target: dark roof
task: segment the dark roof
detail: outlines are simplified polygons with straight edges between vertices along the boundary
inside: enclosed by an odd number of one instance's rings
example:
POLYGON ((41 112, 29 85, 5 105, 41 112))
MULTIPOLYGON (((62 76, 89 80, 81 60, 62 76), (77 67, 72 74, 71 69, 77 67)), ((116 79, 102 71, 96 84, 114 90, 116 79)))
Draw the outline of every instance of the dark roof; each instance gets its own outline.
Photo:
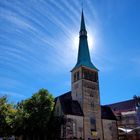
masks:
POLYGON ((79 103, 77 102, 79 101, 76 101, 72 100, 71 92, 68 92, 56 98, 57 100, 59 98, 63 112, 64 114, 69 115, 83 116, 83 112, 81 108, 79 103))
POLYGON ((72 99, 71 95, 71 91, 68 92, 56 97, 55 100, 55 101, 59 98, 61 98, 61 100, 72 99))
POLYGON ((101 106, 101 115, 102 119, 115 120, 116 120, 116 118, 113 112, 109 106, 101 106))
POLYGON ((112 104, 108 105, 108 106, 112 108, 113 111, 118 112, 131 111, 135 110, 136 106, 135 100, 133 99, 131 100, 129 100, 125 101, 112 104))

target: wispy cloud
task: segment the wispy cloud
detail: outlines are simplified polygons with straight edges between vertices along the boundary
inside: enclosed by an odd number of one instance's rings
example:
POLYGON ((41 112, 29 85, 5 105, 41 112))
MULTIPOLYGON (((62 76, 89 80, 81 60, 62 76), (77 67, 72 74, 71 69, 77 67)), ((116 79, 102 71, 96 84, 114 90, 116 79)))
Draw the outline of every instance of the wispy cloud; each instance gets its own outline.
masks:
MULTIPOLYGON (((50 89, 55 87, 55 92, 60 91, 59 88, 66 88, 63 84, 66 79, 67 83, 66 75, 72 68, 75 65, 77 56, 78 48, 78 44, 75 46, 73 37, 78 36, 81 14, 82 4, 81 0, 65 0, 29 1, 18 1, 1 1, 0 8, 0 21, 1 19, 0 28, 0 78, 1 87, 2 91, 10 92, 14 96, 19 93, 23 93, 23 90, 30 89, 31 92, 42 86, 49 86, 50 89), (61 82, 63 82, 61 87, 56 85, 61 82), (62 81, 63 74, 65 75, 62 81)), ((93 49, 90 51, 93 62, 103 72, 107 73, 107 74, 112 72, 121 65, 122 66, 120 62, 126 62, 126 59, 119 55, 119 59, 115 51, 111 54, 111 49, 114 43, 110 38, 111 34, 107 39, 106 37, 109 31, 108 31, 112 26, 105 30, 106 25, 112 18, 112 8, 116 4, 108 3, 102 1, 98 1, 88 0, 84 2, 84 9, 85 19, 87 27, 88 35, 91 34, 93 37, 93 49), (105 41, 105 40, 109 39, 108 44, 105 41)), ((139 57, 131 61, 137 68, 139 64, 139 57)), ((126 63, 123 67, 125 70, 126 63)))
POLYGON ((7 95, 5 96, 12 97, 21 98, 25 98, 26 96, 19 93, 12 92, 6 91, 0 91, 0 95, 2 96, 7 95))
POLYGON ((30 30, 31 28, 31 30, 35 30, 35 28, 33 28, 33 26, 29 24, 29 23, 19 16, 13 12, 9 11, 10 10, 6 10, 2 8, 1 7, 0 17, 5 19, 14 24, 18 27, 16 28, 20 27, 18 28, 22 28, 30 30))

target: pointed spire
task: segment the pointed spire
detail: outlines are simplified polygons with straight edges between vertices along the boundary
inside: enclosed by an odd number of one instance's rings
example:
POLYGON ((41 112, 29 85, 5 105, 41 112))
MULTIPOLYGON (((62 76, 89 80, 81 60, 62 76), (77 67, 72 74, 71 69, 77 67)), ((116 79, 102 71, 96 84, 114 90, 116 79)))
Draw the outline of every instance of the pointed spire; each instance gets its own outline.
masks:
POLYGON ((79 39, 80 37, 79 44, 78 57, 76 67, 75 65, 74 69, 79 67, 81 66, 85 66, 92 69, 97 70, 98 70, 92 63, 90 57, 89 49, 88 44, 87 37, 87 33, 85 25, 83 10, 82 9, 81 22, 80 32, 79 37, 80 35, 79 39))
POLYGON ((82 9, 81 22, 80 32, 80 36, 84 35, 87 36, 86 26, 85 25, 84 16, 83 9, 82 9))
POLYGON ((86 30, 84 18, 83 10, 82 9, 81 21, 81 26, 80 31, 85 30, 86 30))

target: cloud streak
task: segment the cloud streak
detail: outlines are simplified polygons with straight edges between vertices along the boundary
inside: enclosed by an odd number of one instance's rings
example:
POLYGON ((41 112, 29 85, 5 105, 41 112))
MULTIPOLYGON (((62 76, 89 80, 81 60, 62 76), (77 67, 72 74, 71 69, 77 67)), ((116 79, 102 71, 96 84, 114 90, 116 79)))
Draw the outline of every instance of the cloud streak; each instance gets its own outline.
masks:
POLYGON ((7 95, 5 96, 12 97, 21 98, 22 99, 26 97, 26 96, 19 93, 12 92, 6 91, 0 91, 0 95, 2 96, 7 95))
MULTIPOLYGON (((79 34, 80 23, 81 13, 81 0, 59 0, 21 1, 15 1, 1 1, 0 8, 0 75, 0 79, 1 87, 2 91, 10 92, 12 96, 16 96, 16 93, 20 94, 27 90, 27 94, 26 92, 25 95, 29 95, 39 88, 44 87, 50 87, 48 88, 53 89, 56 94, 62 88, 63 92, 68 86, 63 86, 64 83, 68 81, 67 77, 71 76, 69 72, 72 69, 76 62, 77 55, 77 51, 78 46, 75 46, 73 38, 79 34), (62 87, 58 86, 62 85, 62 87)), ((119 7, 118 3, 106 3, 104 1, 100 1, 86 0, 84 6, 84 11, 87 29, 88 33, 93 35, 94 44, 93 45, 93 49, 91 51, 91 56, 94 61, 102 72, 107 74, 115 71, 117 66, 117 69, 120 64, 122 69, 124 69, 128 66, 126 64, 122 65, 120 61, 126 62, 126 60, 123 56, 119 56, 119 60, 116 52, 111 53, 115 47, 120 49, 117 44, 120 40, 115 43, 113 42, 117 37, 117 33, 112 34, 110 36, 108 35, 116 30, 112 31, 114 24, 112 20, 112 15, 116 13, 112 10, 115 4, 119 7), (115 38, 110 38, 114 35, 115 34, 115 38), (112 24, 109 24, 110 20, 112 24)), ((132 62, 135 66, 139 64, 138 60, 134 60, 130 62, 132 62)), ((21 96, 22 99, 22 93, 21 96)))

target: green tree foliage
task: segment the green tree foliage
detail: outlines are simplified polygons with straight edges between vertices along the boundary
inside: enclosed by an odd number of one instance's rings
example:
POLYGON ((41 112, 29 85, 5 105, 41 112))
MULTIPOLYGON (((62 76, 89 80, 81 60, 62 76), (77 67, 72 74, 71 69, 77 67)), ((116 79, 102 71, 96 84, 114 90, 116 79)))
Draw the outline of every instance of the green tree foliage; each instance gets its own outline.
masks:
POLYGON ((45 89, 41 89, 30 98, 20 102, 20 103, 17 104, 17 109, 15 122, 16 130, 16 134, 20 135, 20 134, 24 135, 31 134, 29 135, 34 135, 38 134, 41 135, 48 132, 48 127, 50 118, 53 110, 54 104, 54 99, 52 95, 46 90, 45 89))
POLYGON ((26 140, 27 138, 32 140, 43 140, 48 139, 48 133, 50 133, 52 132, 48 130, 53 127, 51 126, 52 124, 54 128, 54 124, 51 122, 49 121, 52 121, 54 103, 54 99, 52 95, 45 89, 40 89, 37 93, 33 94, 33 96, 32 97, 25 100, 23 100, 15 105, 13 105, 7 102, 7 97, 5 96, 1 97, 0 100, 0 137, 7 137, 13 135, 13 134, 17 136, 23 136, 22 140, 26 140))
POLYGON ((14 121, 16 112, 16 108, 15 110, 14 105, 7 102, 7 98, 8 97, 4 96, 0 98, 0 137, 6 136, 5 137, 12 135, 12 134, 14 130, 14 121))

